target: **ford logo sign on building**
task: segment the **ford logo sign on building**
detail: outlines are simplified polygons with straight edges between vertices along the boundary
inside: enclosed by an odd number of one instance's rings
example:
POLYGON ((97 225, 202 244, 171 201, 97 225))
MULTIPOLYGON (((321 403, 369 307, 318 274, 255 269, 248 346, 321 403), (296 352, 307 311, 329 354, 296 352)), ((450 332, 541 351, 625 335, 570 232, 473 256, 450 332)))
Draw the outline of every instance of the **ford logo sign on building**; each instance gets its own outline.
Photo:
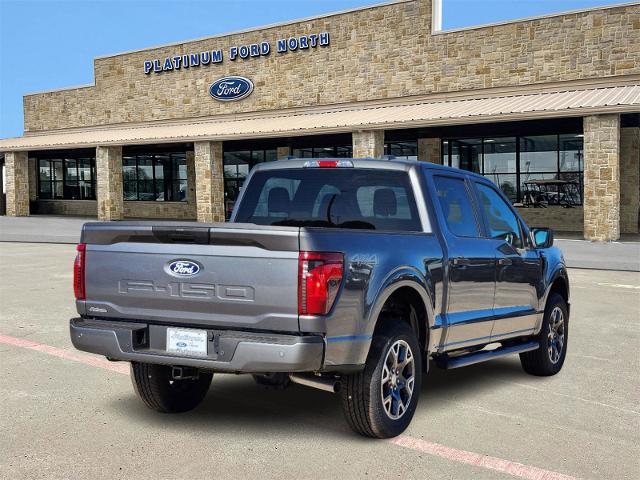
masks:
POLYGON ((197 274, 200 270, 200 266, 196 263, 191 261, 185 260, 177 260, 172 262, 168 265, 168 269, 170 273, 176 276, 183 277, 193 276, 197 274))
POLYGON ((215 99, 221 101, 236 101, 245 98, 252 93, 254 87, 252 81, 246 78, 237 76, 228 76, 220 79, 214 82, 210 87, 209 91, 211 96, 215 99))

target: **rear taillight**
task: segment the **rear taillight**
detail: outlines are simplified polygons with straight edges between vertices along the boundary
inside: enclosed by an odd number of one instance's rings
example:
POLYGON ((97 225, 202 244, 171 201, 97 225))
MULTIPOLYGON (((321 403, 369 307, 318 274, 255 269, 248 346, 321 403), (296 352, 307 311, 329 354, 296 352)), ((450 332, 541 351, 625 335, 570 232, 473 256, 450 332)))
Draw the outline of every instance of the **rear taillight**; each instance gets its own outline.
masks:
POLYGON ((77 300, 86 300, 85 281, 85 266, 86 244, 78 244, 76 248, 77 252, 74 264, 74 293, 77 300))
POLYGON ((344 268, 344 258, 342 253, 312 252, 300 252, 299 257, 298 298, 298 311, 300 315, 326 315, 331 309, 341 284, 344 268))

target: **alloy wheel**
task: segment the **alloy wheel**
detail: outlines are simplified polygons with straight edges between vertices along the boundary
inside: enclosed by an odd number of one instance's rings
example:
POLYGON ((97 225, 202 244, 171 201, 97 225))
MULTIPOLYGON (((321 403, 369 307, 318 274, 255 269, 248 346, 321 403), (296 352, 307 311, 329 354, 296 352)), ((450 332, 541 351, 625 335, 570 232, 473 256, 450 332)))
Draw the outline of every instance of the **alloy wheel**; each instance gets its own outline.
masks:
POLYGON ((386 415, 392 420, 396 420, 402 417, 408 409, 412 398, 415 381, 415 365, 413 353, 408 343, 403 340, 398 340, 392 344, 386 355, 381 376, 381 395, 382 401, 386 415))
POLYGON ((556 365, 561 358, 565 342, 565 328, 564 313, 557 305, 552 311, 549 319, 548 340, 548 351, 550 362, 556 365))

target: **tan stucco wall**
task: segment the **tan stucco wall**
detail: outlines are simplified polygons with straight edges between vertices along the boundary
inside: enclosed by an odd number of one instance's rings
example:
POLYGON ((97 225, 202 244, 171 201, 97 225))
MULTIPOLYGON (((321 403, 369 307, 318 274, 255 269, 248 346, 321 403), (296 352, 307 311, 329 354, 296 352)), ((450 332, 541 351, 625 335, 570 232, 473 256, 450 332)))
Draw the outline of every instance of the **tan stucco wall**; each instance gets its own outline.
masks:
POLYGON ((640 73, 640 9, 637 5, 616 7, 446 33, 431 34, 431 0, 410 0, 286 25, 94 60, 96 86, 25 96, 24 101, 25 131, 33 131, 96 125, 211 116, 221 114, 341 103, 442 92, 582 79, 598 79, 609 76, 640 73), (221 48, 225 56, 224 63, 145 76, 143 69, 144 60, 221 48), (243 75, 255 83, 254 93, 240 102, 217 102, 209 96, 208 85, 224 75, 243 75), (275 52, 276 39, 329 31, 331 46, 283 54, 275 52), (228 57, 229 47, 264 41, 271 42, 272 52, 269 56, 232 61, 228 57))

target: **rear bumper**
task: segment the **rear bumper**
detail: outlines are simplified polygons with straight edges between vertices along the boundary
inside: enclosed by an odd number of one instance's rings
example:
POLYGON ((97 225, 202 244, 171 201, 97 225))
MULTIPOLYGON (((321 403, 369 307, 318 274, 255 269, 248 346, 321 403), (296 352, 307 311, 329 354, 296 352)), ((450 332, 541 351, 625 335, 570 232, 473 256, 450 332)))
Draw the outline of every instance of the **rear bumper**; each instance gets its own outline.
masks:
POLYGON ((251 373, 270 372, 310 372, 320 370, 322 366, 325 347, 324 337, 317 335, 298 336, 294 335, 254 333, 207 329, 211 338, 208 345, 208 355, 204 357, 189 357, 171 354, 165 351, 166 327, 133 322, 121 322, 75 318, 70 320, 70 334, 73 345, 79 350, 102 355, 115 360, 132 361, 158 364, 187 366, 225 372, 251 373))

